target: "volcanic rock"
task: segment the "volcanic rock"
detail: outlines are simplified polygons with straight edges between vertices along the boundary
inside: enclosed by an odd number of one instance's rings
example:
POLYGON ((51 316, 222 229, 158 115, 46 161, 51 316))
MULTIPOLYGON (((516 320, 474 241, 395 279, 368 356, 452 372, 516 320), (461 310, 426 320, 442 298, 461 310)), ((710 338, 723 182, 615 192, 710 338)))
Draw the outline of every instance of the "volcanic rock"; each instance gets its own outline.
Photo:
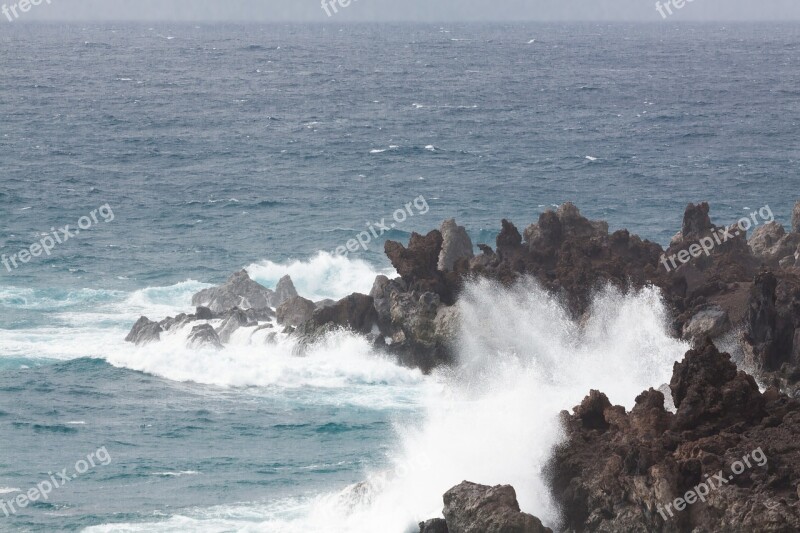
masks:
POLYGON ((152 321, 143 315, 134 325, 125 339, 126 342, 131 342, 137 345, 141 345, 160 340, 160 335, 163 331, 163 328, 159 324, 152 321))
POLYGON ((540 520, 532 515, 520 511, 514 488, 509 485, 485 486, 465 481, 444 493, 444 514, 448 533, 553 533, 550 529, 543 526, 540 520))
POLYGON ((276 308, 289 299, 299 296, 297 292, 290 276, 285 274, 279 281, 276 286, 275 291, 270 301, 270 307, 276 308))
POLYGON ((317 308, 316 304, 310 300, 298 296, 287 299, 277 309, 277 322, 282 325, 285 324, 297 327, 311 319, 314 312, 317 308))
POLYGON ((670 387, 677 411, 673 414, 664 408, 664 394, 652 389, 641 394, 631 412, 610 404, 605 396, 595 391, 571 414, 561 413, 568 439, 556 450, 549 469, 553 493, 564 512, 563 529, 570 531, 625 531, 648 532, 695 531, 796 531, 800 526, 800 505, 797 487, 800 477, 800 403, 772 389, 762 394, 752 377, 737 370, 729 355, 718 351, 710 342, 687 353, 684 361, 676 363, 670 387), (725 481, 709 494, 682 511, 666 506, 718 473, 725 481), (747 456, 750 466, 734 474, 731 465, 747 456))
POLYGON ((452 271, 456 262, 462 259, 470 259, 474 257, 473 245, 471 240, 464 227, 456 224, 455 219, 447 219, 442 224, 440 230, 443 240, 442 248, 439 256, 438 265, 438 270, 443 271, 452 271))
POLYGON ((208 307, 213 313, 222 313, 236 307, 240 309, 261 309, 269 307, 274 294, 271 290, 264 287, 251 279, 244 269, 232 275, 224 284, 217 287, 202 290, 193 296, 192 305, 208 307))
POLYGON ((213 347, 217 349, 222 349, 222 344, 220 338, 212 326, 208 324, 201 324, 203 325, 194 326, 191 331, 187 340, 187 345, 190 347, 195 349, 207 346, 213 347))

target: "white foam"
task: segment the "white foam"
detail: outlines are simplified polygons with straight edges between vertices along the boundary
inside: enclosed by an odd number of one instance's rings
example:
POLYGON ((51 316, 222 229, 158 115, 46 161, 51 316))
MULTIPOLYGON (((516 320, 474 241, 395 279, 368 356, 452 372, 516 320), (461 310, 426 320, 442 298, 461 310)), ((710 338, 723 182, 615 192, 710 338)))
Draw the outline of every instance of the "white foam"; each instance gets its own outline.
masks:
MULTIPOLYGON (((574 322, 555 300, 529 281, 509 290, 485 280, 467 286, 459 303, 462 319, 459 346, 459 366, 431 377, 427 386, 415 390, 425 409, 422 423, 397 426, 398 440, 388 458, 391 468, 386 472, 366 472, 368 482, 308 500, 284 500, 191 511, 158 523, 92 528, 93 533, 112 531, 241 531, 291 533, 311 531, 322 533, 412 532, 419 521, 440 516, 443 492, 465 479, 482 484, 513 484, 522 509, 541 518, 548 526, 558 529, 560 517, 542 471, 553 447, 564 438, 557 419, 560 411, 577 405, 593 388, 605 392, 612 402, 630 408, 639 392, 669 382, 673 361, 681 359, 688 346, 668 336, 668 313, 655 288, 627 296, 608 289, 596 297, 591 316, 581 324, 574 322)), ((348 368, 358 359, 346 360, 356 345, 337 345, 345 361, 330 359, 331 367, 348 368)), ((328 360, 331 346, 312 356, 312 366, 328 360)))
POLYGON ((380 270, 363 260, 348 258, 324 252, 320 252, 307 261, 294 260, 283 263, 277 263, 267 260, 247 266, 246 270, 252 278, 267 287, 274 288, 280 278, 287 274, 290 275, 299 294, 304 297, 316 301, 328 298, 337 300, 355 292, 368 294, 377 275, 384 274, 394 278, 397 274, 392 268, 380 270))

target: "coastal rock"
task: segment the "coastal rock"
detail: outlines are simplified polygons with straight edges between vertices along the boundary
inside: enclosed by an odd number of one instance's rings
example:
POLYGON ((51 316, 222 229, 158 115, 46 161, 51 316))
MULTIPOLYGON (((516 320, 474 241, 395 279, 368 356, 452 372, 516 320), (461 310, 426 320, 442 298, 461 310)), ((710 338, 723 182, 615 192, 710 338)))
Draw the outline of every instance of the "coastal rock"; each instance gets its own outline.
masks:
POLYGON ((751 289, 744 326, 744 339, 747 344, 746 363, 761 372, 761 379, 784 390, 800 390, 800 363, 794 355, 800 351, 797 332, 800 328, 800 274, 796 271, 784 271, 780 272, 764 271, 757 275, 751 289))
POLYGON ((684 214, 683 222, 681 230, 681 236, 682 240, 690 240, 697 241, 711 232, 714 228, 709 216, 710 206, 706 201, 698 204, 688 204, 684 214))
POLYGON ((286 324, 296 327, 310 320, 317 306, 314 302, 299 296, 295 296, 288 299, 281 304, 277 309, 277 322, 282 325, 286 324))
POLYGON ((236 307, 240 309, 263 309, 269 307, 274 294, 271 290, 264 287, 251 279, 244 269, 232 275, 224 284, 217 287, 205 289, 194 295, 192 299, 192 305, 208 307, 213 313, 222 313, 236 307))
POLYGON ((189 315, 182 313, 174 317, 169 317, 158 323, 164 331, 168 331, 174 328, 178 329, 195 320, 196 320, 195 315, 189 315))
POLYGON ((438 266, 438 270, 443 271, 452 271, 456 262, 462 259, 471 259, 474 255, 473 245, 471 240, 464 227, 456 224, 455 219, 447 219, 442 224, 440 230, 443 240, 442 248, 439 257, 438 266))
POLYGON ((793 266, 795 261, 795 253, 800 245, 800 233, 786 233, 782 225, 775 222, 771 222, 755 229, 748 243, 755 257, 767 265, 774 267, 780 265, 793 266))
POLYGON ((228 343, 232 335, 240 328, 249 324, 254 325, 254 322, 249 319, 245 311, 235 308, 228 312, 227 316, 223 320, 222 324, 216 329, 219 339, 223 343, 228 343))
POLYGON ((212 311, 209 308, 201 306, 196 307, 195 318, 198 320, 210 320, 214 319, 212 311))
POLYGON ((782 225, 776 222, 772 222, 758 227, 753 231, 748 243, 755 256, 761 258, 768 255, 773 247, 786 235, 785 230, 782 225))
POLYGON ((415 232, 411 236, 407 247, 394 241, 386 241, 385 246, 385 251, 393 266, 404 280, 417 279, 435 278, 438 270, 438 262, 442 249, 443 241, 442 234, 436 229, 423 236, 415 232))
POLYGON ((800 201, 797 201, 794 206, 792 218, 792 232, 796 233, 800 233, 800 201))
POLYGON ((270 307, 276 308, 289 299, 299 296, 297 292, 290 276, 285 274, 279 281, 276 286, 275 291, 270 300, 270 307))
POLYGON ((222 343, 217 333, 211 325, 207 324, 202 324, 192 328, 187 340, 187 345, 192 348, 196 349, 208 346, 218 349, 222 349, 222 343))
POLYGON ((683 332, 683 338, 688 340, 697 341, 701 340, 707 337, 714 339, 722 335, 730 330, 731 323, 727 312, 718 306, 715 305, 699 311, 684 325, 683 332))
POLYGON ((316 307, 317 308, 319 309, 332 306, 336 304, 336 301, 331 299, 324 299, 314 303, 316 307))
MULTIPOLYGON (((395 241, 385 241, 385 253, 406 285, 407 290, 422 292, 435 292, 448 304, 453 303, 453 295, 444 273, 439 271, 438 265, 443 243, 442 234, 436 229, 423 236, 413 232, 407 247, 395 241)), ((457 279, 458 275, 453 275, 453 279, 457 279)))
POLYGON ((355 293, 338 301, 335 305, 315 310, 311 318, 308 322, 313 328, 329 324, 349 329, 364 334, 370 333, 378 325, 378 314, 374 307, 374 299, 366 295, 355 293))
POLYGON ((125 339, 126 342, 131 342, 137 345, 141 345, 160 340, 160 335, 163 331, 163 328, 159 324, 152 321, 143 315, 134 325, 125 339))
POLYGON ((446 521, 443 519, 433 519, 426 521, 419 524, 420 529, 420 533, 449 533, 446 521))
POLYGON ((630 414, 621 406, 612 406, 604 395, 594 390, 572 414, 561 413, 568 440, 558 447, 549 466, 553 494, 563 511, 565 531, 623 531, 648 532, 694 531, 794 531, 800 527, 800 504, 796 488, 800 477, 800 445, 796 443, 800 427, 800 403, 772 389, 762 394, 752 377, 736 369, 728 354, 720 353, 711 342, 688 352, 682 362, 676 363, 670 385, 676 409, 674 414, 664 409, 665 396, 653 388, 640 394, 630 414), (724 479, 700 501, 695 497, 686 510, 672 503, 717 474, 724 479), (743 466, 738 472, 731 465, 737 461, 743 466))
POLYGON ((529 514, 521 512, 514 488, 508 485, 486 486, 465 481, 444 493, 444 514, 448 533, 552 533, 551 529, 544 527, 539 519, 529 514))
POLYGON ((457 306, 442 306, 438 308, 434 321, 435 340, 440 343, 451 344, 456 340, 459 332, 460 320, 460 315, 457 306))

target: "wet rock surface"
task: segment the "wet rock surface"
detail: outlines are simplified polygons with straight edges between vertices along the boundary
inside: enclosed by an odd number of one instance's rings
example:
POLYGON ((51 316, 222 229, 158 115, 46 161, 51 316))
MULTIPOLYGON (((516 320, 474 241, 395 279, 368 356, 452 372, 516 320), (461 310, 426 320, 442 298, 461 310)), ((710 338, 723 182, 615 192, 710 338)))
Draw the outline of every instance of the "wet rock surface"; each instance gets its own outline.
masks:
POLYGON ((544 527, 539 519, 532 515, 521 512, 514 488, 508 485, 487 486, 465 481, 445 492, 443 497, 444 507, 443 512, 445 519, 434 519, 420 524, 420 533, 552 533, 551 529, 544 527))
POLYGON ((631 412, 610 403, 604 394, 594 390, 572 413, 561 413, 568 438, 556 451, 550 468, 553 494, 564 510, 565 530, 580 531, 797 531, 800 526, 800 504, 796 487, 800 478, 800 403, 772 388, 762 395, 752 376, 737 370, 729 355, 718 351, 710 342, 688 353, 675 367, 670 387, 677 410, 673 413, 665 410, 663 393, 652 389, 641 394, 631 412), (705 492, 699 485, 704 482, 709 492, 690 504, 675 501, 692 493, 705 492), (707 485, 708 479, 717 480, 713 489, 707 485))

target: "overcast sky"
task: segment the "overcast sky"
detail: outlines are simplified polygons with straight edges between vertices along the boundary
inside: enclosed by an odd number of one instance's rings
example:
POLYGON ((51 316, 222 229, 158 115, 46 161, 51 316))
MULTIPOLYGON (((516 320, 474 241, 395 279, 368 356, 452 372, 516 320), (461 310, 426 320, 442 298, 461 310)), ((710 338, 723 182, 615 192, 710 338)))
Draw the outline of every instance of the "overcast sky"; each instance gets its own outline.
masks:
MULTIPOLYGON (((352 4, 329 18, 322 9, 320 0, 43 0, 42 4, 25 13, 24 20, 49 20, 246 21, 264 22, 275 21, 307 21, 330 22, 367 21, 440 21, 444 22, 498 20, 540 21, 563 20, 627 20, 662 21, 655 8, 656 0, 351 0, 352 4)), ((800 0, 693 0, 674 12, 668 21, 800 20, 800 0)), ((16 5, 21 0, 0 0, 0 4, 16 5)), ((663 4, 682 0, 661 0, 663 4)))

